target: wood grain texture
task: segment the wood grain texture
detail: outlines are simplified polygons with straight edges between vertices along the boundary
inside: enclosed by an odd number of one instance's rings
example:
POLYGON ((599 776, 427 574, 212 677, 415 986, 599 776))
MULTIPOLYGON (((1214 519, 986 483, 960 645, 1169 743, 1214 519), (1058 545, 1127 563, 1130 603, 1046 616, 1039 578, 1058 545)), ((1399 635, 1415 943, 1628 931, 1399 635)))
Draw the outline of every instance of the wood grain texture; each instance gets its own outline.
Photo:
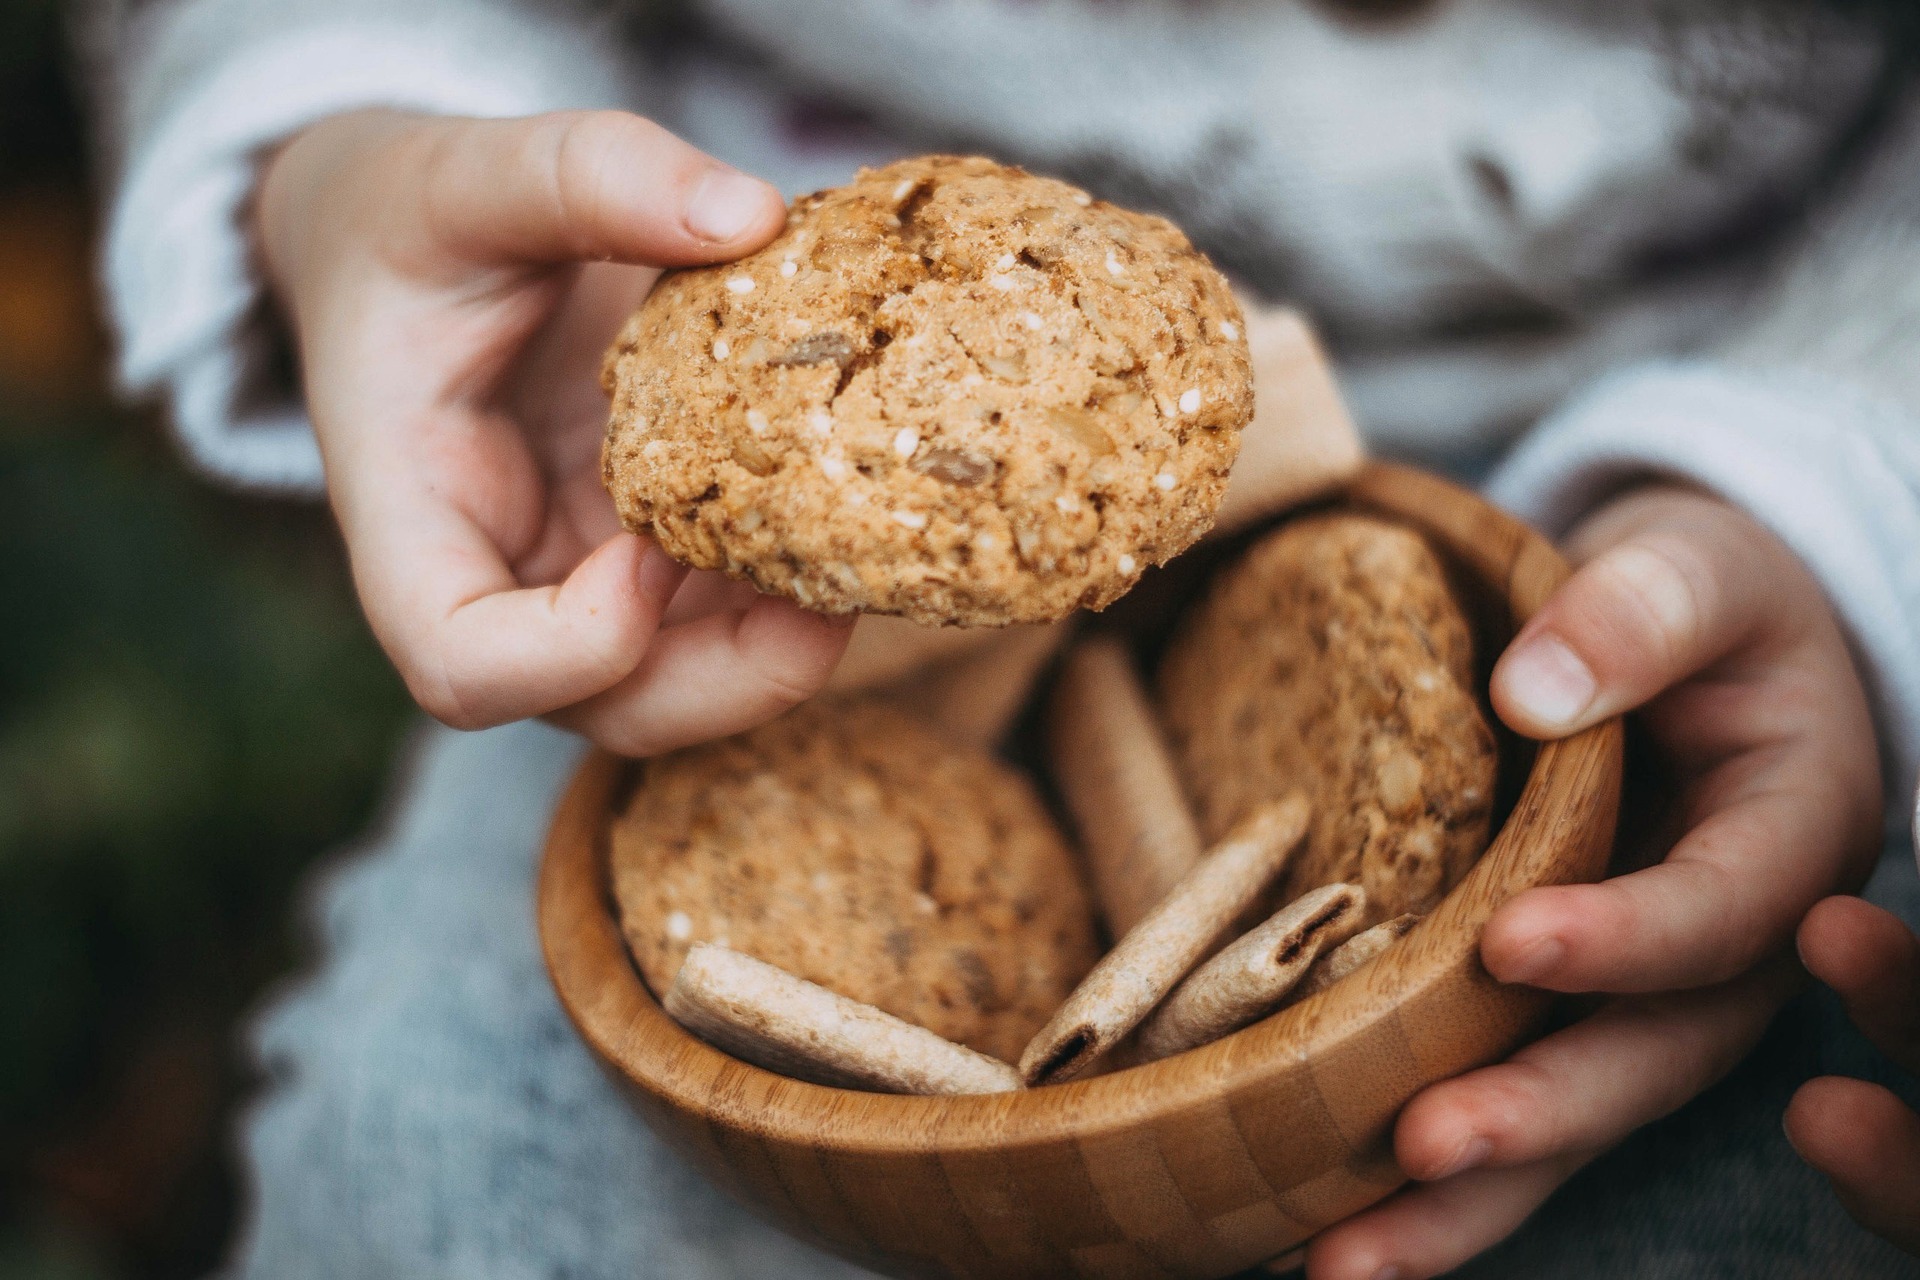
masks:
MULTIPOLYGON (((805 1238, 883 1272, 904 1276, 1223 1276, 1284 1252, 1316 1230, 1379 1200, 1403 1182, 1387 1145, 1392 1119, 1424 1085, 1504 1057, 1537 1027, 1546 996, 1494 982, 1477 960, 1479 928, 1498 904, 1530 885, 1593 880, 1605 870, 1620 799, 1622 728, 1613 721, 1536 752, 1510 815, 1473 871, 1399 944, 1348 980, 1211 1045, 1148 1065, 1019 1094, 929 1099, 849 1092, 789 1080, 741 1063, 693 1038, 664 1015, 630 963, 609 906, 605 880, 604 822, 626 766, 604 753, 589 757, 563 799, 551 831, 539 887, 539 923, 549 969, 564 1008, 654 1131, 744 1202, 805 1238)), ((1495 635, 1512 631, 1568 574, 1565 563, 1542 538, 1472 494, 1428 474, 1375 462, 1348 486, 1348 499, 1419 526, 1507 615, 1490 621, 1495 635)))

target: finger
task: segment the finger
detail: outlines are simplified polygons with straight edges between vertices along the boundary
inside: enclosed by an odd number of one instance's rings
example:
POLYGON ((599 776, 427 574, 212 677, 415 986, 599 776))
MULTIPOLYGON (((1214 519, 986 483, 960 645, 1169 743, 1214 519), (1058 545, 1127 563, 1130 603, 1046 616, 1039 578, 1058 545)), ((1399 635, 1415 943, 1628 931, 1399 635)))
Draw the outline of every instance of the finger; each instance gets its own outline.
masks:
POLYGON ((398 534, 382 529, 354 542, 356 581, 371 624, 416 700, 430 714, 456 728, 477 729, 538 715, 592 696, 618 683, 638 665, 684 572, 652 544, 626 533, 607 540, 557 585, 521 589, 490 538, 450 508, 419 509, 398 534))
POLYGON ((1783 956, 1725 986, 1700 991, 1616 1000, 1588 1018, 1520 1050, 1506 1061, 1429 1087, 1410 1101, 1396 1124, 1395 1149, 1402 1168, 1418 1180, 1444 1179, 1477 1167, 1518 1167, 1573 1152, 1603 1149, 1637 1128, 1675 1110, 1724 1075, 1741 1059, 1800 981, 1795 966, 1783 956))
POLYGON ((543 445, 540 452, 550 471, 561 475, 579 467, 599 476, 600 451, 611 399, 600 380, 604 356, 628 318, 641 306, 661 275, 655 268, 595 261, 573 268, 559 304, 520 349, 499 394, 512 417, 543 445))
POLYGON ((1748 968, 1789 934, 1808 903, 1831 887, 1834 866, 1846 851, 1835 847, 1837 831, 1845 826, 1795 772, 1787 758, 1769 775, 1755 780, 1754 790, 1699 821, 1660 864, 1594 884, 1542 887, 1520 894, 1497 909, 1483 928, 1481 954, 1488 971, 1503 982, 1524 983, 1561 991, 1651 991, 1719 983, 1748 968))
POLYGON ((791 708, 823 687, 849 638, 852 620, 813 615, 784 600, 764 596, 739 613, 716 614, 664 628, 633 674, 614 688, 551 717, 610 750, 629 756, 649 756, 694 742, 747 730, 791 708))
POLYGON ((1784 1116, 1787 1137, 1801 1157, 1829 1178, 1844 1208, 1864 1227, 1883 1236, 1905 1250, 1920 1253, 1920 1119, 1887 1089, 1865 1082, 1834 1076, 1811 1080, 1797 1091, 1784 1116))
POLYGON ((1398 1193, 1379 1205, 1322 1231, 1307 1248, 1308 1280, 1417 1280, 1446 1273, 1507 1237, 1592 1155, 1583 1153, 1510 1169, 1481 1170, 1398 1193))
POLYGON ((739 256, 767 242, 784 223, 785 205, 775 188, 713 159, 652 122, 624 112, 590 110, 504 120, 451 119, 438 122, 417 137, 418 154, 403 151, 399 162, 419 165, 423 223, 438 247, 478 263, 614 261, 659 266, 706 263, 739 256))
POLYGON ((621 521, 596 468, 553 477, 548 483, 546 522, 540 539, 525 550, 517 552, 510 564, 517 579, 525 585, 543 585, 560 581, 590 552, 623 531, 621 521))
POLYGON ((689 574, 670 606, 665 619, 666 625, 674 625, 718 613, 739 614, 763 597, 750 583, 729 578, 716 571, 696 571, 689 574))
POLYGON ((1678 511, 1662 513, 1580 568, 1527 623, 1495 667, 1490 694, 1500 718, 1520 733, 1543 739, 1561 737, 1638 706, 1660 691, 1722 657, 1760 622, 1769 592, 1768 559, 1739 544, 1733 525, 1691 507, 1678 511))
POLYGON ((1799 953, 1808 970, 1840 996, 1851 1019, 1883 1053, 1910 1071, 1920 1070, 1920 941, 1896 916, 1858 898, 1833 897, 1816 904, 1802 923, 1797 934, 1799 953))

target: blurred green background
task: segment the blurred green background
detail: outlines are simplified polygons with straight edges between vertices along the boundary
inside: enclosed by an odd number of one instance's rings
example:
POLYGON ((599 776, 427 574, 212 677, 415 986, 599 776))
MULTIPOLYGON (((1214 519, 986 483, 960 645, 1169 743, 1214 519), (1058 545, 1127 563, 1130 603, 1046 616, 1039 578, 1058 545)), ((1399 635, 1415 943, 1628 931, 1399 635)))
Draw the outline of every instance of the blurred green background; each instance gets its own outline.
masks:
POLYGON ((237 1205, 230 1126, 250 1082, 235 1034, 247 1010, 304 959, 297 885, 314 858, 367 828, 406 719, 406 698, 358 618, 333 527, 319 507, 234 497, 187 475, 154 413, 117 406, 110 397, 92 281, 93 199, 60 4, 52 0, 0 0, 0 1278, 195 1277, 220 1263, 237 1205))

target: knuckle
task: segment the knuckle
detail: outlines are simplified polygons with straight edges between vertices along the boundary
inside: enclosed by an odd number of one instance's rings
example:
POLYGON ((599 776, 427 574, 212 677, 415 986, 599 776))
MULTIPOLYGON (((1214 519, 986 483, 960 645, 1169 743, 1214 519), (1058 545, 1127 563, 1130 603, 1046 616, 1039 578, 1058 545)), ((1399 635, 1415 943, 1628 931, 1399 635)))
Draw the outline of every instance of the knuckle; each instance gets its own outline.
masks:
POLYGON ((649 646, 659 617, 630 590, 606 590, 609 564, 604 558, 583 566, 565 581, 545 592, 547 615, 554 630, 566 638, 572 662, 577 663, 581 675, 599 691, 610 687, 630 674, 649 646), (600 571, 594 580, 583 582, 580 576, 595 568, 600 571))
POLYGON ((1657 938, 1649 936, 1657 930, 1657 919, 1649 915, 1642 897, 1640 884, 1631 875, 1579 887, 1578 912, 1579 925, 1567 936, 1570 967, 1583 987, 1591 989, 1609 989, 1623 984, 1635 986, 1639 972, 1649 956, 1658 954, 1657 938))
POLYGON ((784 709, 806 701, 824 688, 837 663, 839 651, 836 647, 829 652, 822 652, 819 646, 793 646, 793 651, 780 653, 775 661, 762 660, 760 666, 764 689, 784 709))
POLYGON ((475 730, 488 726, 464 707, 456 694, 438 682, 407 680, 407 686, 416 703, 432 718, 451 728, 462 730, 475 730))
POLYGON ((592 189, 595 184, 593 156, 595 142, 588 115, 569 113, 554 120, 552 127, 553 135, 540 149, 548 159, 544 178, 554 223, 576 247, 577 256, 587 256, 582 231, 582 211, 592 206, 592 189))
POLYGON ((630 722, 628 717, 601 718, 595 723, 574 726, 600 747, 616 755, 631 759, 639 759, 658 752, 660 744, 649 734, 630 722))
POLYGON ((457 679, 444 661, 412 663, 402 666, 401 672, 404 683, 417 705, 430 716, 451 728, 468 731, 490 727, 491 722, 477 713, 461 695, 457 679))
POLYGON ((574 239, 577 256, 584 258, 605 256, 596 229, 617 213, 607 193, 614 175, 639 152, 659 145, 666 133, 660 126, 643 118, 618 111, 565 112, 555 118, 556 135, 549 144, 550 166, 549 181, 555 217, 574 239))
POLYGON ((1705 627, 1711 599, 1707 576, 1691 554, 1664 541, 1646 540, 1619 546, 1588 566, 1604 607, 1630 631, 1634 640, 1653 650, 1653 656, 1672 663, 1696 648, 1705 627))
POLYGON ((1544 1065, 1523 1057, 1516 1057, 1487 1073, 1481 1084, 1481 1094, 1474 1106, 1480 1131, 1497 1140, 1519 1138, 1534 1140, 1552 1129, 1559 1109, 1556 1103, 1557 1079, 1544 1065))
POLYGON ((1588 939, 1596 938, 1617 945, 1645 921, 1635 883, 1630 876, 1602 881, 1590 887, 1592 892, 1583 906, 1590 913, 1592 924, 1599 926, 1588 931, 1588 939))
POLYGON ((645 648, 650 629, 645 620, 631 609, 600 610, 594 614, 591 625, 572 627, 579 644, 586 676, 598 690, 609 688, 629 674, 645 648))
POLYGON ((401 190, 411 186, 416 190, 422 226, 429 237, 437 242, 449 242, 459 239, 455 229, 459 226, 464 212, 457 183, 453 176, 462 133, 455 128, 432 128, 413 132, 393 143, 385 159, 403 179, 417 175, 417 182, 403 183, 401 190))
POLYGON ((1510 1063, 1512 1070, 1500 1078, 1495 1089, 1496 1117, 1516 1126, 1533 1127, 1542 1118, 1542 1113, 1551 1111, 1558 1091, 1558 1081, 1554 1074, 1538 1062, 1522 1059, 1510 1063))
POLYGON ((618 151, 620 142, 628 133, 625 122, 613 113, 594 111, 567 112, 556 118, 557 133, 553 146, 558 169, 565 176, 575 179, 595 176, 618 151))
MULTIPOLYGON (((1762 911, 1746 881, 1716 858, 1691 858, 1675 864, 1693 879, 1691 894, 1696 910, 1685 913, 1688 918, 1675 917, 1668 924, 1669 937, 1659 951, 1699 955, 1701 970, 1691 976, 1699 983, 1711 983, 1733 977, 1757 961, 1773 942, 1762 911)), ((1765 830, 1751 828, 1728 833, 1747 851, 1763 846, 1771 838, 1765 830)))
POLYGON ((759 683, 763 695, 768 702, 780 711, 799 705, 818 691, 821 682, 809 679, 806 674, 782 669, 762 663, 758 669, 759 683))
POLYGON ((749 672, 760 697, 780 711, 811 698, 824 687, 838 661, 842 645, 823 620, 796 612, 782 618, 780 606, 773 606, 778 612, 769 615, 758 602, 741 620, 736 637, 740 662, 749 672))

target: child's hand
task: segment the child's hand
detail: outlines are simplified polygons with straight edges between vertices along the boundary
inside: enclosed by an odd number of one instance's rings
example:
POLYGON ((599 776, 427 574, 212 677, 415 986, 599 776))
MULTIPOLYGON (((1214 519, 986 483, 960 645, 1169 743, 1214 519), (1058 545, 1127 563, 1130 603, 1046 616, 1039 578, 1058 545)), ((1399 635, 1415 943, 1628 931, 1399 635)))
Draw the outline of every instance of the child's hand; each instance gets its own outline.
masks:
MULTIPOLYGON (((1879 1085, 1841 1077, 1824 1077, 1807 1082, 1796 1094, 1786 1113, 1787 1136, 1804 1159, 1829 1177, 1841 1202, 1858 1222, 1909 1252, 1920 1253, 1920 1119, 1892 1093, 1879 1085)), ((1920 1072, 1920 942, 1896 917, 1857 898, 1834 897, 1817 904, 1798 930, 1799 951, 1808 969, 1840 995, 1853 1021, 1889 1058, 1910 1072, 1920 1072)))
POLYGON ((294 324, 310 409, 362 603, 374 630, 422 707, 451 725, 473 728, 546 713, 616 750, 640 755, 747 728, 819 689, 840 655, 848 628, 708 575, 688 576, 647 540, 622 532, 598 471, 607 404, 596 383, 601 352, 663 267, 733 259, 768 242, 783 223, 784 204, 772 187, 727 168, 641 118, 607 111, 485 122, 360 111, 313 125, 268 161, 256 207, 258 235, 277 292, 294 324))
POLYGON ((1735 1065, 1797 984, 1796 967, 1779 953, 1814 900, 1864 879, 1879 843, 1880 791, 1876 746, 1865 697, 1842 635, 1814 578, 1779 541, 1732 506, 1692 490, 1661 486, 1633 492, 1594 516, 1571 540, 1580 568, 1519 634, 1493 673, 1493 703, 1505 721, 1530 737, 1558 738, 1635 707, 1678 777, 1683 834, 1659 864, 1594 885, 1532 889, 1499 908, 1483 931, 1482 960, 1497 979, 1563 991, 1619 993, 1593 1016, 1522 1050, 1507 1062, 1430 1087, 1406 1106, 1395 1129, 1396 1157, 1421 1184, 1321 1234, 1308 1251, 1313 1280, 1408 1280, 1449 1270, 1508 1235, 1572 1172, 1636 1128, 1676 1109, 1735 1065))

